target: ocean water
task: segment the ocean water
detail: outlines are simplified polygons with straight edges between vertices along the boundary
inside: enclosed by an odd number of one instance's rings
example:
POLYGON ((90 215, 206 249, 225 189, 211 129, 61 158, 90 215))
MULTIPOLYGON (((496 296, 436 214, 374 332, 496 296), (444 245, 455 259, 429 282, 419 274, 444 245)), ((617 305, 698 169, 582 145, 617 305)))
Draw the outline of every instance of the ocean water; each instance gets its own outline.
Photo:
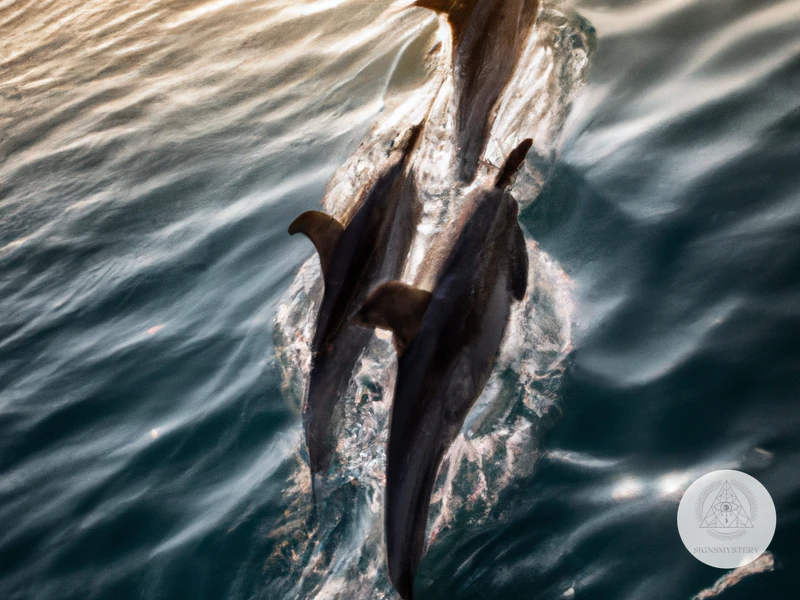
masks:
MULTIPOLYGON (((236 1, 0 0, 0 598, 305 598, 302 565, 313 557, 291 553, 308 530, 285 493, 302 464, 300 420, 283 387, 273 334, 278 308, 312 247, 285 234, 288 223, 301 211, 319 206, 327 185, 399 95, 422 84, 437 24, 432 16, 366 0, 236 1)), ((542 441, 537 470, 514 483, 502 512, 487 520, 466 517, 433 542, 416 581, 418 598, 692 598, 726 573, 696 562, 681 544, 675 521, 679 495, 698 475, 720 467, 746 470, 768 487, 778 511, 773 570, 742 580, 719 598, 794 598, 800 527, 800 302, 800 7, 797 2, 682 0, 581 2, 570 6, 597 31, 587 81, 553 143, 557 151, 521 221, 533 240, 568 276, 574 305, 569 358, 558 391, 557 414, 542 441)))

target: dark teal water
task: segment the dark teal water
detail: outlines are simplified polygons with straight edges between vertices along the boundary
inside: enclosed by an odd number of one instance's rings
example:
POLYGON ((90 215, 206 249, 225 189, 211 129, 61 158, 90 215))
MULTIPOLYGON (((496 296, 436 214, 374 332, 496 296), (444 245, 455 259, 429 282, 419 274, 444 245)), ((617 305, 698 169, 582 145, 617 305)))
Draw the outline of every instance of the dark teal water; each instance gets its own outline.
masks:
MULTIPOLYGON (((430 34, 425 16, 385 13, 386 4, 357 1, 261 2, 257 1, 0 1, 0 598, 294 598, 283 584, 275 530, 288 508, 282 494, 294 464, 300 421, 281 396, 272 338, 276 305, 311 248, 285 235, 286 224, 302 210, 317 206, 328 181, 377 118, 401 52, 430 34)), ((779 524, 771 548, 777 569, 745 580, 720 598, 793 598, 800 535, 800 302, 800 8, 796 2, 637 1, 578 4, 598 33, 588 86, 574 108, 556 167, 538 200, 521 214, 527 230, 573 279, 577 306, 574 351, 561 393, 561 418, 552 426, 539 470, 527 484, 511 491, 514 508, 495 522, 463 526, 436 541, 422 566, 417 589, 421 598, 558 598, 572 588, 576 598, 690 598, 725 574, 694 560, 680 543, 675 520, 678 496, 696 475, 717 468, 739 468, 759 478, 775 499, 779 524)))

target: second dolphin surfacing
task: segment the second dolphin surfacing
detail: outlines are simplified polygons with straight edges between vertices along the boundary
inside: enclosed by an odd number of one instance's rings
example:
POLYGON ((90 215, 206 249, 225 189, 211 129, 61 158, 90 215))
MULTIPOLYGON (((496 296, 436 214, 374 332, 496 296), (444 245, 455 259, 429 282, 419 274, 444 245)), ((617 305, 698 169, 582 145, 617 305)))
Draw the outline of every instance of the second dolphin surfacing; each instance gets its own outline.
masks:
POLYGON ((314 243, 319 255, 324 283, 324 293, 317 316, 315 333, 312 344, 312 359, 308 392, 303 407, 303 423, 313 484, 316 475, 324 473, 328 469, 336 447, 341 421, 341 398, 350 383, 353 369, 371 336, 371 332, 352 325, 351 321, 373 287, 381 282, 398 277, 405 261, 416 225, 419 209, 413 175, 408 172, 410 157, 419 137, 422 125, 411 128, 391 153, 387 165, 357 201, 355 209, 345 226, 323 212, 309 211, 299 216, 289 227, 289 234, 303 233, 314 243))
POLYGON ((506 189, 532 144, 528 138, 510 154, 493 187, 478 188, 465 200, 473 208, 456 242, 441 268, 433 291, 429 292, 395 281, 376 287, 356 317, 363 325, 392 329, 398 354, 398 370, 392 408, 387 457, 385 523, 389 577, 403 599, 412 599, 414 578, 423 553, 427 520, 431 497, 439 466, 490 376, 506 327, 512 302, 523 299, 527 287, 528 258, 524 236, 517 219, 519 205, 506 189))

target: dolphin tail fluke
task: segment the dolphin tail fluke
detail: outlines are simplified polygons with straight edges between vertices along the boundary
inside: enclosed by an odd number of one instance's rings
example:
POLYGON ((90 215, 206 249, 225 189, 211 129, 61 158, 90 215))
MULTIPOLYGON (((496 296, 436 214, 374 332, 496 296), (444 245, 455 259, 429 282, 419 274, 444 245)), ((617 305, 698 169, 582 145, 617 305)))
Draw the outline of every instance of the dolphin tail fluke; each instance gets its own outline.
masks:
POLYGON ((323 276, 327 273, 335 249, 344 228, 336 219, 320 211, 307 211, 296 218, 287 229, 290 236, 300 232, 310 239, 315 246, 319 255, 323 276))
POLYGON ((363 326, 374 327, 391 330, 394 334, 396 346, 400 354, 408 346, 417 334, 423 317, 431 298, 431 293, 397 281, 392 281, 383 284, 374 289, 360 310, 357 316, 357 322, 363 326))
POLYGON ((527 138, 520 143, 509 155, 499 173, 495 182, 495 187, 503 189, 507 188, 512 182, 517 172, 524 162, 527 155, 533 143, 532 138, 527 138))

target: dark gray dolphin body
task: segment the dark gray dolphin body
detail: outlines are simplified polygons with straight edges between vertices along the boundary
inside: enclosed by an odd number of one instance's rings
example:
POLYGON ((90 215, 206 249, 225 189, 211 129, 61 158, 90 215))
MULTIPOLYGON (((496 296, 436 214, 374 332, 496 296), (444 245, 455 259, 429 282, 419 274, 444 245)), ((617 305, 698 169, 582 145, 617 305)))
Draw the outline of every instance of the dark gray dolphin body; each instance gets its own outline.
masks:
POLYGON ((389 575, 403 599, 412 599, 414 578, 422 555, 431 495, 441 461, 460 431, 468 412, 481 393, 491 373, 505 330, 512 302, 523 298, 527 287, 528 259, 523 233, 519 225, 517 201, 505 190, 530 147, 532 141, 526 140, 512 153, 498 176, 494 187, 477 189, 468 200, 474 207, 449 255, 442 264, 433 292, 427 292, 396 281, 383 284, 372 293, 357 317, 362 324, 392 329, 399 356, 397 377, 392 409, 387 458, 385 522, 389 575))
POLYGON ((414 178, 407 168, 409 159, 420 133, 421 125, 412 128, 391 154, 387 165, 356 202, 356 208, 346 226, 322 212, 310 211, 299 216, 289 227, 289 234, 303 233, 313 242, 319 254, 324 284, 324 292, 317 316, 315 333, 312 343, 312 360, 307 397, 303 407, 303 423, 312 477, 327 470, 336 446, 342 418, 342 409, 339 401, 349 385, 354 368, 372 333, 350 323, 370 291, 377 283, 399 277, 415 232, 419 210, 414 178))
POLYGON ((452 64, 455 88, 454 94, 457 152, 457 176, 463 181, 469 182, 473 180, 495 118, 494 109, 499 98, 511 78, 530 32, 536 21, 541 0, 418 0, 411 5, 427 8, 446 15, 452 30, 452 64))

